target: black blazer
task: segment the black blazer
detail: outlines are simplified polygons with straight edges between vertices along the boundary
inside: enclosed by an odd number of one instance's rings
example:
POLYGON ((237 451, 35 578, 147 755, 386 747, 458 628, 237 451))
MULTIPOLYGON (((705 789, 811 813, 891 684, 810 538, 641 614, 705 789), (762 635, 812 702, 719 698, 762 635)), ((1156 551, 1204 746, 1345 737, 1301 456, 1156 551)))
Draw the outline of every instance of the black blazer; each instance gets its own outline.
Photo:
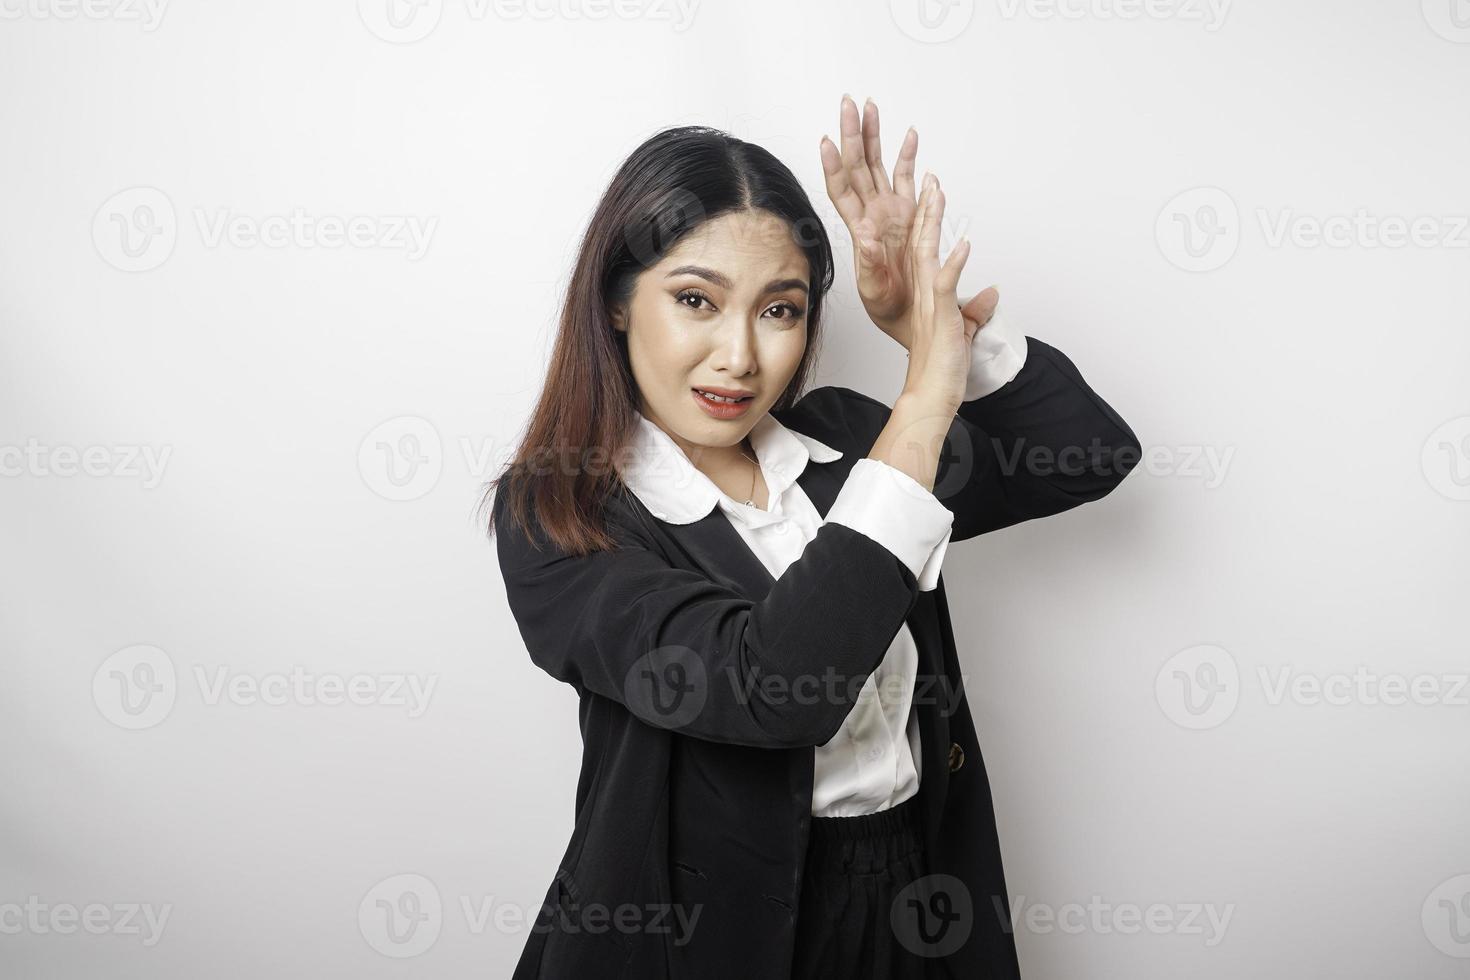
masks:
MULTIPOLYGON (((775 580, 718 508, 692 525, 664 524, 626 490, 610 496, 605 515, 619 548, 582 557, 564 554, 539 533, 523 534, 496 499, 497 550, 510 606, 532 661, 578 691, 583 748, 573 831, 513 975, 518 980, 789 978, 811 806, 815 747, 832 739, 903 622, 908 622, 920 655, 914 702, 921 731, 921 808, 928 866, 922 897, 893 922, 956 977, 1016 978, 1018 967, 990 789, 963 687, 942 574, 937 589, 920 593, 913 573, 886 548, 843 524, 823 524, 798 560, 775 580)), ((1133 432, 1059 350, 1028 336, 1028 358, 1017 376, 994 393, 961 405, 948 438, 933 492, 954 514, 952 542, 1101 499, 1120 482, 1142 454, 1133 432)), ((809 462, 798 483, 824 516, 854 463, 868 454, 891 408, 852 389, 823 386, 775 415, 780 423, 843 451, 832 463, 809 462)))

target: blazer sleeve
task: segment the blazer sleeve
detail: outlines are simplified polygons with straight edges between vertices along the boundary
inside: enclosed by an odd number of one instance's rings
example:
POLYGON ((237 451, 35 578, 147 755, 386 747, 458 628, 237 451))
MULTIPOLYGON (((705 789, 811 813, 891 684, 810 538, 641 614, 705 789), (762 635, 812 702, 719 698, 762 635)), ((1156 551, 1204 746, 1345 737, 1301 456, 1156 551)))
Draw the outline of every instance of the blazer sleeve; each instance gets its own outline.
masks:
MULTIPOLYGON (((1105 496, 1123 480, 1141 458, 1141 447, 1131 428, 1087 383, 1071 360, 1061 350, 1027 335, 1024 363, 1012 379, 993 392, 961 403, 948 434, 932 492, 955 515, 950 540, 960 541, 1035 518, 1052 515, 1105 496)), ((890 407, 862 393, 840 389, 857 426, 876 437, 892 411, 890 407)))
MULTIPOLYGON (((534 527, 528 535, 501 506, 507 494, 495 494, 497 552, 508 600, 531 660, 556 679, 621 703, 646 723, 705 740, 755 747, 788 748, 822 745, 833 738, 915 602, 918 582, 912 567, 877 540, 847 524, 827 521, 760 601, 753 601, 697 572, 675 567, 648 543, 643 531, 611 505, 606 510, 608 528, 620 546, 583 556, 566 554, 534 527)), ((939 532, 948 534, 949 514, 931 499, 944 520, 939 532)))

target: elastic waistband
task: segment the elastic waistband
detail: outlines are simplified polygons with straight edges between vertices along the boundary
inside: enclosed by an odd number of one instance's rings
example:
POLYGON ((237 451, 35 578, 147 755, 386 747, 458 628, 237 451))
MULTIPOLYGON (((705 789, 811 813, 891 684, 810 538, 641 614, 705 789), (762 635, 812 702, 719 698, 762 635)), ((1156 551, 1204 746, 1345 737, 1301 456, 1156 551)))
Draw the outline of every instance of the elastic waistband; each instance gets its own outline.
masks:
POLYGON ((847 841, 914 833, 919 829, 919 797, 914 795, 884 810, 855 816, 820 816, 811 818, 811 837, 816 840, 847 841))

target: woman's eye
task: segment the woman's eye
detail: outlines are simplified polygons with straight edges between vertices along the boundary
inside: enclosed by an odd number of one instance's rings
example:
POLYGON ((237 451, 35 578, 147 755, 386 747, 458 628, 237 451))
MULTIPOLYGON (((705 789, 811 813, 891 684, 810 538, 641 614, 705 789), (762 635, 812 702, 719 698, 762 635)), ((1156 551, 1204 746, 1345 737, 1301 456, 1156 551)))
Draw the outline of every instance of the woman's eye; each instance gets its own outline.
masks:
MULTIPOLYGON (((708 303, 712 306, 707 296, 696 290, 683 290, 676 294, 676 302, 693 310, 702 310, 701 304, 708 303)), ((767 312, 775 310, 784 310, 786 315, 773 318, 780 320, 797 320, 804 316, 805 311, 791 302, 783 302, 770 307, 767 312)))
POLYGON ((688 306, 692 309, 700 309, 699 303, 708 301, 707 297, 696 291, 690 290, 686 290, 676 294, 676 302, 688 306), (691 299, 695 301, 692 305, 686 302, 691 299))

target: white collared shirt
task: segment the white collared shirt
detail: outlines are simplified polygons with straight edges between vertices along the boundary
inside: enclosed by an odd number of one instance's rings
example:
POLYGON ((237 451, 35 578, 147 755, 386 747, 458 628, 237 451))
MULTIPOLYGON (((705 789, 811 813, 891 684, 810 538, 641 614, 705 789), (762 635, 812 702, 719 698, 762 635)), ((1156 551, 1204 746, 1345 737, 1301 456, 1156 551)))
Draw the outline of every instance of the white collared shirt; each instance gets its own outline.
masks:
MULTIPOLYGON (((639 413, 633 443, 617 464, 623 481, 658 520, 677 524, 694 523, 718 507, 775 579, 799 557, 824 520, 796 481, 809 461, 831 462, 844 454, 807 435, 793 431, 767 413, 753 426, 749 437, 768 490, 767 510, 732 499, 699 470, 667 433, 639 413)), ((918 660, 918 649, 906 623, 901 625, 877 669, 869 677, 835 737, 815 750, 812 814, 816 816, 852 816, 884 810, 916 794, 920 778, 920 736, 912 703, 918 660)), ((841 523, 885 546, 914 573, 920 591, 934 590, 950 537, 953 514, 924 486, 889 464, 865 457, 856 461, 824 521, 841 523)), ((999 389, 1020 371, 1026 356, 1025 337, 1007 326, 997 311, 972 342, 972 359, 964 400, 969 401, 999 389)))

